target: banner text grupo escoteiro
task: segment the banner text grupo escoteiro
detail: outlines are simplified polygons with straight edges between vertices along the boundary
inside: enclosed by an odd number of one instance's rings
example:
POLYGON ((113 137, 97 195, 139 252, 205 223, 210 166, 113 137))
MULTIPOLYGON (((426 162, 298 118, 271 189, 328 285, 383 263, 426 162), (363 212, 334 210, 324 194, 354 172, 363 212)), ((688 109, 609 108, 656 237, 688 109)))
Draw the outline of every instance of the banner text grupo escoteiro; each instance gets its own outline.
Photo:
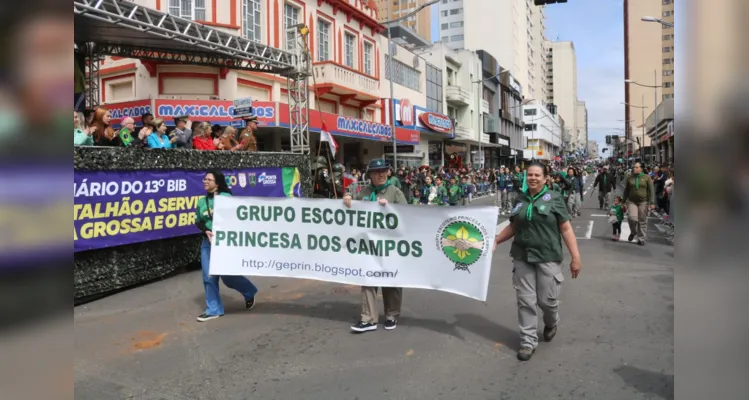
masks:
MULTIPOLYGON (((205 172, 180 170, 154 171, 76 171, 74 177, 74 252, 83 251, 199 233, 194 223, 194 215, 198 200, 205 195, 202 182, 205 172)), ((277 197, 301 197, 298 169, 290 167, 280 168, 254 168, 223 171, 234 196, 277 197)))

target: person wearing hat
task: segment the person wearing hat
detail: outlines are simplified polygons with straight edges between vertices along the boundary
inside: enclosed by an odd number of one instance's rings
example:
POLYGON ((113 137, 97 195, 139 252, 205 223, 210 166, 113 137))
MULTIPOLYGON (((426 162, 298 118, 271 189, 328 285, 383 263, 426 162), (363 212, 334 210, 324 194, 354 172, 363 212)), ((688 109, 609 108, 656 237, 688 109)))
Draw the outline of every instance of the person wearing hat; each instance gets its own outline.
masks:
MULTIPOLYGON (((611 173, 610 175, 608 166, 604 166, 601 171, 596 177, 593 184, 594 187, 598 186, 598 191, 599 209, 608 209, 610 202, 610 194, 616 190, 616 179, 611 173)), ((591 191, 591 198, 593 195, 594 191, 591 191)))
MULTIPOLYGON (((344 206, 351 208, 353 199, 364 201, 376 201, 383 206, 390 204, 408 204, 402 191, 388 182, 389 165, 383 159, 375 159, 370 162, 367 171, 371 184, 356 194, 346 194, 343 198, 344 206)), ((370 287, 362 286, 362 308, 360 321, 349 328, 354 333, 362 333, 377 330, 379 318, 379 311, 377 305, 377 287, 370 287)), ((384 326, 385 330, 392 330, 396 328, 398 318, 401 310, 402 288, 383 287, 382 291, 386 320, 384 326)))
POLYGON ((192 121, 189 120, 189 116, 179 116, 174 118, 175 124, 175 129, 169 134, 170 138, 175 139, 172 143, 175 148, 185 148, 192 149, 193 146, 192 141, 193 132, 191 131, 192 121))
POLYGON ((245 129, 240 133, 239 140, 240 143, 231 150, 237 150, 254 152, 257 151, 257 140, 255 136, 256 131, 258 126, 258 121, 257 116, 248 116, 243 118, 246 124, 245 129))

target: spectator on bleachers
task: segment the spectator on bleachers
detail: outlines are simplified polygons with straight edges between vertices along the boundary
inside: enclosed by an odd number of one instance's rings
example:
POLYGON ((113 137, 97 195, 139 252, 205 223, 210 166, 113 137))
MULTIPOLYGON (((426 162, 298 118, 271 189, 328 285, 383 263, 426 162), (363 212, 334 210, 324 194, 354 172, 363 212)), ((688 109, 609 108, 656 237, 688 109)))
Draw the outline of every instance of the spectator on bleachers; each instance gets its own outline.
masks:
POLYGON ((216 150, 219 139, 215 139, 211 136, 212 126, 207 122, 202 122, 195 127, 193 141, 193 145, 194 149, 201 150, 216 150))
POLYGON ((74 146, 93 146, 93 140, 92 135, 96 129, 94 126, 87 127, 85 123, 85 118, 81 112, 74 112, 74 146))
POLYGON ((153 120, 151 126, 153 129, 153 133, 148 136, 147 143, 149 148, 162 148, 169 149, 173 148, 173 143, 177 140, 176 136, 170 138, 166 135, 167 127, 163 119, 158 118, 153 120))
POLYGON ((110 125, 111 117, 110 111, 102 107, 98 107, 94 112, 94 116, 90 125, 96 127, 96 131, 93 134, 94 143, 98 146, 104 146, 115 147, 121 145, 121 140, 110 125))

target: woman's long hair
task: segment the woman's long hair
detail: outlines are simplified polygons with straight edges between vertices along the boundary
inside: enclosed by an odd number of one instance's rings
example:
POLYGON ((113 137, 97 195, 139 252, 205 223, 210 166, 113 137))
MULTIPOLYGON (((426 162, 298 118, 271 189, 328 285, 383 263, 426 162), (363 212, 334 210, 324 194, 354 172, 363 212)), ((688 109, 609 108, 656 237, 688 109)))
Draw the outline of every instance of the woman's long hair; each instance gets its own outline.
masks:
POLYGON ((220 193, 226 193, 233 194, 228 186, 226 179, 223 173, 216 169, 212 169, 207 171, 206 175, 208 174, 212 174, 218 187, 217 192, 220 193))
POLYGON ((92 125, 98 127, 94 135, 94 140, 97 141, 101 138, 102 134, 109 139, 113 138, 115 134, 114 130, 108 125, 103 122, 104 115, 110 111, 102 107, 97 107, 94 112, 93 118, 91 124, 92 125))

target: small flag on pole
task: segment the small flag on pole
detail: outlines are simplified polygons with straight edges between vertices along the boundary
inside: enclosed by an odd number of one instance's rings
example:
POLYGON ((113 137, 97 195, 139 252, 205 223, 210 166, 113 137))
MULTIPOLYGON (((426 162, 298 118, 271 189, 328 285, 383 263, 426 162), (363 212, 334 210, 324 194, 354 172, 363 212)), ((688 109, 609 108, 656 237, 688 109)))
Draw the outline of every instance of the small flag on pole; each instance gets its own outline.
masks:
POLYGON ((329 145, 330 150, 333 157, 335 157, 338 148, 338 144, 337 143, 331 134, 328 132, 326 127, 324 123, 323 122, 321 131, 320 140, 323 142, 327 142, 329 145))

